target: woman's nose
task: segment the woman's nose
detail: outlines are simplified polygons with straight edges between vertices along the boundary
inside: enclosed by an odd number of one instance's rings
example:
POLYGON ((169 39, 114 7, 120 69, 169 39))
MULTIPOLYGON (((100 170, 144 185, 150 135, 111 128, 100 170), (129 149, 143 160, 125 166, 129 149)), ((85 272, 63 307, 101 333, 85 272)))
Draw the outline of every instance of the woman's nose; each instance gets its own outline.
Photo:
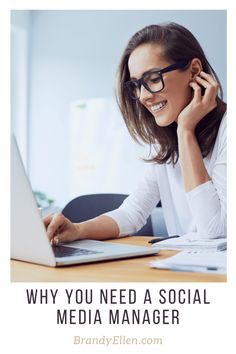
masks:
POLYGON ((143 85, 141 85, 140 90, 140 102, 142 103, 146 101, 147 99, 152 98, 153 94, 154 93, 152 93, 146 89, 143 85))

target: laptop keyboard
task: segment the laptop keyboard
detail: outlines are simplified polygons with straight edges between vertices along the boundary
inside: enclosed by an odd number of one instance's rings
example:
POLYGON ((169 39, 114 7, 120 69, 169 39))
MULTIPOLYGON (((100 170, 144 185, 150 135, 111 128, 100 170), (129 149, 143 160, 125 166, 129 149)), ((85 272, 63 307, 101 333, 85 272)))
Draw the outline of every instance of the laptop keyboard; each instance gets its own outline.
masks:
POLYGON ((89 249, 83 249, 71 247, 69 247, 61 245, 53 245, 52 247, 54 254, 56 258, 72 256, 80 256, 89 255, 93 254, 102 253, 102 252, 87 250, 89 249))

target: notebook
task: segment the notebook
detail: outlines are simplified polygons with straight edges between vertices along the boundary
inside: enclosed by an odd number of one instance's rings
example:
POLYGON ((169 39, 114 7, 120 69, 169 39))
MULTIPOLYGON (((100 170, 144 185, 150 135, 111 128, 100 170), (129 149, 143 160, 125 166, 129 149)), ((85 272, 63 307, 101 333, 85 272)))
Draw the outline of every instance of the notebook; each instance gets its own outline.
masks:
POLYGON ((226 273, 226 251, 218 252, 219 251, 201 250, 186 250, 166 259, 152 262, 149 264, 153 268, 164 269, 168 269, 176 271, 201 272, 205 273, 224 274, 226 273))
POLYGON ((211 239, 205 238, 200 238, 200 237, 197 233, 193 232, 188 234, 181 236, 177 238, 172 238, 161 241, 153 244, 152 248, 153 247, 160 249, 177 250, 197 250, 195 249, 201 250, 224 251, 227 247, 227 241, 226 237, 212 238, 211 239))
POLYGON ((40 213, 37 207, 36 201, 26 174, 24 168, 17 145, 15 138, 12 135, 11 142, 11 258, 24 261, 51 266, 58 266, 74 264, 80 264, 84 263, 135 257, 157 254, 159 250, 149 247, 112 243, 90 240, 85 240, 77 241, 57 246, 53 248, 48 239, 45 227, 41 219, 40 213))

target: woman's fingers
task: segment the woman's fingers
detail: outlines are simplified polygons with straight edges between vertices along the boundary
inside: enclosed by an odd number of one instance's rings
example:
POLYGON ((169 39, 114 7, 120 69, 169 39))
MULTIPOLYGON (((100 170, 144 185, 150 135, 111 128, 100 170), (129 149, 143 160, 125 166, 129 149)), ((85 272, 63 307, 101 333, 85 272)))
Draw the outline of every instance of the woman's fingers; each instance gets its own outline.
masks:
POLYGON ((70 237, 71 235, 70 231, 69 230, 65 230, 64 232, 59 233, 55 235, 51 242, 53 243, 51 244, 58 245, 59 243, 71 241, 70 237))
POLYGON ((211 84, 214 86, 215 85, 218 87, 219 86, 217 81, 213 78, 211 74, 206 73, 202 71, 201 70, 200 74, 202 78, 206 78, 204 79, 206 80, 211 84))
POLYGON ((216 98, 218 91, 219 86, 217 82, 211 75, 204 72, 202 72, 200 73, 201 77, 199 76, 196 77, 196 81, 202 86, 205 88, 205 92, 202 98, 202 103, 208 105, 213 103, 214 105, 216 102, 216 98))
POLYGON ((65 219, 64 223, 62 227, 59 227, 58 231, 54 236, 51 242, 56 245, 60 243, 65 242, 73 241, 78 239, 78 233, 79 229, 78 225, 77 227, 67 219, 65 217, 65 219))
POLYGON ((204 79, 199 76, 198 76, 195 78, 198 83, 206 89, 207 89, 211 88, 211 84, 209 83, 204 79))
POLYGON ((180 126, 184 129, 189 129, 193 131, 196 127, 196 126, 203 117, 215 108, 217 104, 216 99, 218 88, 218 84, 211 75, 201 72, 199 77, 198 75, 194 81, 190 81, 189 85, 193 90, 193 95, 192 99, 188 105, 180 113, 178 117, 178 126, 180 126), (204 94, 202 96, 202 89, 205 88, 204 94))
POLYGON ((55 213, 52 217, 51 221, 47 228, 47 232, 50 242, 53 239, 57 232, 60 227, 64 224, 65 220, 65 218, 63 214, 59 213, 55 213))
POLYGON ((193 99, 197 102, 200 102, 202 98, 201 93, 201 87, 195 82, 190 82, 189 86, 190 85, 193 89, 194 91, 194 95, 193 99))
POLYGON ((51 221, 53 217, 53 214, 50 214, 44 218, 43 221, 44 225, 46 228, 46 230, 51 221))

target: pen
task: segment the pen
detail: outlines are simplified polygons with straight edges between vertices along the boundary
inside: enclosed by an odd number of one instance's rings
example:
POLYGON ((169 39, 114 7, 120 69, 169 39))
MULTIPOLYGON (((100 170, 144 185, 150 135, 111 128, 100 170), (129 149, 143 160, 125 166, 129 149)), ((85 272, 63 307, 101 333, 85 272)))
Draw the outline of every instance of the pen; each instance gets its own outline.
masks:
POLYGON ((195 266, 183 265, 175 266, 175 265, 168 268, 174 271, 183 272, 191 272, 208 273, 218 273, 224 271, 224 269, 223 268, 213 267, 195 266))
POLYGON ((174 236, 166 237, 160 237, 152 239, 149 241, 148 242, 152 244, 162 241, 167 240, 173 238, 177 238, 181 236, 177 235, 172 235, 174 236))

